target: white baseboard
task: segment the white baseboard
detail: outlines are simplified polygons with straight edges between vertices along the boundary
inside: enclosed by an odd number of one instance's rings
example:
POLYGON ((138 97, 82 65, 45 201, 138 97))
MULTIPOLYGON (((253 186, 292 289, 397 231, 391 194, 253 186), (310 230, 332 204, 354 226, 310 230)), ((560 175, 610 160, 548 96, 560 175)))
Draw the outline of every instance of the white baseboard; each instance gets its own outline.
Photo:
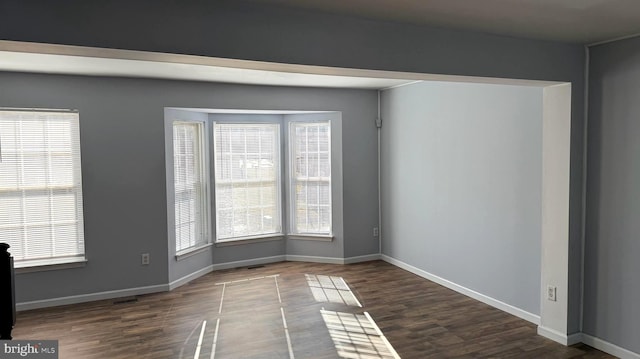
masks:
POLYGON ((440 277, 408 264, 389 256, 382 254, 381 259, 400 268, 404 269, 417 275, 446 287, 467 296, 477 300, 537 325, 540 325, 540 318, 537 314, 530 313, 521 309, 470 289, 440 277))
POLYGON ((539 325, 537 328, 537 334, 551 340, 566 346, 576 344, 580 342, 581 336, 580 334, 573 334, 571 340, 575 342, 570 344, 570 339, 567 334, 556 331, 556 330, 539 325), (578 341, 574 340, 578 339, 578 341))
POLYGON ((295 255, 286 255, 286 260, 289 261, 311 262, 316 263, 339 264, 344 264, 344 258, 326 257, 313 256, 295 255))
POLYGON ((66 305, 94 301, 125 297, 153 293, 167 291, 169 290, 169 285, 163 284, 161 285, 157 285, 126 289, 100 292, 88 294, 63 297, 41 300, 17 303, 16 308, 17 311, 22 311, 50 307, 66 305))
POLYGON ((379 259, 379 254, 374 255, 354 257, 344 259, 340 258, 308 256, 288 255, 283 255, 236 261, 210 265, 197 271, 166 284, 101 292, 40 300, 17 303, 16 310, 21 311, 73 304, 132 296, 153 293, 173 290, 187 283, 213 271, 257 265, 287 261, 297 261, 336 264, 354 263, 371 260, 379 259))
POLYGON ((363 262, 377 260, 381 259, 380 254, 372 254, 366 255, 344 258, 326 257, 314 256, 292 255, 286 255, 286 261, 292 261, 311 262, 315 263, 338 264, 350 264, 363 262))
POLYGON ((583 334, 579 332, 578 333, 574 333, 567 336, 567 346, 570 346, 584 342, 583 341, 583 334))
POLYGON ((279 256, 264 257, 252 259, 221 263, 212 265, 212 270, 215 271, 219 270, 236 268, 250 266, 266 264, 271 263, 281 262, 286 260, 286 255, 277 255, 279 256))
POLYGON ((236 261, 210 265, 188 275, 171 282, 169 285, 169 290, 172 290, 181 286, 189 282, 214 271, 258 265, 279 262, 285 261, 285 255, 280 256, 262 257, 253 259, 236 261))
POLYGON ((169 283, 169 291, 173 290, 189 282, 209 273, 213 271, 213 264, 206 267, 182 277, 169 283))
POLYGON ((292 261, 298 261, 322 263, 337 264, 350 264, 381 259, 379 254, 371 254, 373 255, 368 255, 345 258, 345 259, 326 257, 300 256, 286 255, 258 258, 254 259, 237 261, 211 265, 169 283, 169 290, 172 290, 213 271, 257 265, 279 262, 287 260, 292 261))
POLYGON ((640 359, 640 353, 636 353, 595 337, 582 333, 582 342, 585 344, 595 348, 622 359, 640 359))
POLYGON ((161 292, 172 290, 213 271, 286 261, 294 261, 336 264, 349 264, 381 259, 391 264, 477 300, 538 325, 538 334, 564 345, 573 345, 581 342, 592 347, 623 359, 640 359, 640 354, 623 348, 598 338, 582 333, 577 333, 566 335, 549 328, 541 326, 539 316, 525 311, 437 276, 384 254, 372 254, 361 256, 341 258, 294 255, 284 255, 237 261, 211 265, 166 284, 141 287, 48 299, 17 303, 16 310, 21 311, 110 299, 161 292))
POLYGON ((344 258, 343 263, 344 264, 351 264, 370 261, 378 260, 382 259, 380 254, 369 254, 371 255, 366 255, 351 257, 344 258))
POLYGON ((254 259, 216 264, 208 266, 188 275, 166 284, 100 292, 81 295, 54 298, 42 300, 16 303, 16 311, 23 311, 42 308, 51 307, 117 298, 161 292, 169 291, 179 287, 193 280, 209 273, 215 270, 234 268, 262 264, 286 261, 285 255, 281 256, 267 257, 254 259))

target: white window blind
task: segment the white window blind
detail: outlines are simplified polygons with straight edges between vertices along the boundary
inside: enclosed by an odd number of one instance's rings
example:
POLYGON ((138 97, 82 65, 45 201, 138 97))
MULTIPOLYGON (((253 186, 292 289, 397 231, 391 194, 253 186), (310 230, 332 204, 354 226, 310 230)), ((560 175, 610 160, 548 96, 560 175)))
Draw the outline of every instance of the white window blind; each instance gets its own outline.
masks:
POLYGON ((293 234, 311 234, 332 235, 331 178, 331 149, 330 122, 290 122, 290 149, 291 157, 290 161, 291 171, 290 179, 291 197, 291 230, 293 234))
POLYGON ((281 233, 281 204, 279 124, 252 124, 216 123, 214 127, 216 232, 218 241, 249 238, 281 233))
POLYGON ((10 251, 14 257, 16 267, 56 264, 84 260, 84 237, 79 124, 78 114, 70 112, 30 111, 12 111, 0 110, 0 242, 6 242, 11 246, 10 251))
POLYGON ((205 170, 205 151, 203 123, 197 122, 187 122, 175 121, 173 125, 174 173, 174 193, 176 252, 197 248, 209 242, 208 238, 207 184, 208 180, 205 170))

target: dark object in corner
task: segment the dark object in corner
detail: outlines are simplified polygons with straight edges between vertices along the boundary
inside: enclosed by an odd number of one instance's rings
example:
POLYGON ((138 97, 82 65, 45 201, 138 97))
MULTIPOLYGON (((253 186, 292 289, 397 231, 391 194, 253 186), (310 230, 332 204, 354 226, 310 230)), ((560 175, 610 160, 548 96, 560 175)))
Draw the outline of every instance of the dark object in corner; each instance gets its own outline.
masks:
POLYGON ((0 320, 0 339, 8 340, 12 339, 11 332, 16 320, 15 293, 15 280, 13 264, 13 259, 8 251, 9 245, 5 243, 0 243, 0 320))

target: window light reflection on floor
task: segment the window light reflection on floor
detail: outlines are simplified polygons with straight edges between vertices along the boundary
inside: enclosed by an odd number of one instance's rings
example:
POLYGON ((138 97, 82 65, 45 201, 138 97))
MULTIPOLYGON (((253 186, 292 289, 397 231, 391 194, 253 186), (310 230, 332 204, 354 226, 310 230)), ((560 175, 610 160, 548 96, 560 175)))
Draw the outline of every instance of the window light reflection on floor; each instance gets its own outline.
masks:
POLYGON ((343 304, 352 306, 363 307, 356 298, 351 290, 342 277, 329 276, 321 275, 305 274, 306 279, 310 289, 314 297, 317 302, 322 302, 343 304))
POLYGON ((339 356, 342 358, 357 359, 398 359, 400 358, 394 349, 384 336, 371 317, 366 311, 364 314, 357 314, 329 311, 322 309, 321 313, 339 356))

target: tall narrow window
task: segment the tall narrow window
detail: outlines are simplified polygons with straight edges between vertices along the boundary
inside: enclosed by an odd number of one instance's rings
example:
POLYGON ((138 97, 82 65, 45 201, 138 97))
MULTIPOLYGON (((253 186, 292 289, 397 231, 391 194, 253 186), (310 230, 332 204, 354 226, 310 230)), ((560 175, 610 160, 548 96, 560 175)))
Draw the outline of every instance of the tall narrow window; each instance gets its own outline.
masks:
POLYGON ((174 169, 175 219, 176 253, 199 247, 209 242, 208 230, 207 189, 208 177, 206 173, 204 131, 204 123, 196 122, 189 122, 175 121, 173 126, 174 169))
POLYGON ((8 242, 17 267, 38 266, 83 261, 85 257, 79 123, 79 115, 73 112, 29 111, 0 111, 0 242, 8 242))
POLYGON ((281 233, 281 202, 279 124, 254 124, 216 123, 214 127, 215 177, 216 231, 217 241, 225 241, 261 237, 281 233))
POLYGON ((330 122, 290 122, 290 151, 291 157, 290 162, 291 172, 290 176, 291 200, 291 234, 332 235, 331 178, 331 151, 330 122))

